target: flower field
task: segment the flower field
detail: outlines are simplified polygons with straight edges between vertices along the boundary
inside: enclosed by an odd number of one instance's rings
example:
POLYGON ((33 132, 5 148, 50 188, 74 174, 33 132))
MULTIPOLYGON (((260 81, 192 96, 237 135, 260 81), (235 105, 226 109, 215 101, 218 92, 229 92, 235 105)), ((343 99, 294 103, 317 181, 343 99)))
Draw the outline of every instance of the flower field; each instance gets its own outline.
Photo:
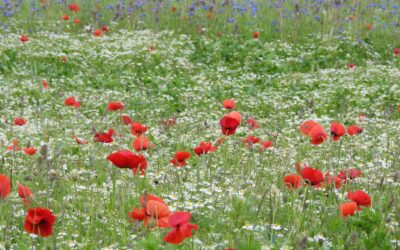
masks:
POLYGON ((377 3, 367 1, 177 1, 3 1, 0 6, 0 108, 0 249, 400 249, 400 23, 397 2, 388 0, 377 3))

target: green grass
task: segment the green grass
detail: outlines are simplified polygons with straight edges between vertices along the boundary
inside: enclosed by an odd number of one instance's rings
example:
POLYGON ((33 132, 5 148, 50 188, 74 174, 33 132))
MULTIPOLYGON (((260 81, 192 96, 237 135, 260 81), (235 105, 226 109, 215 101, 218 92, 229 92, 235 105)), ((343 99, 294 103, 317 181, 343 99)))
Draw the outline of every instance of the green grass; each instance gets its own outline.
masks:
MULTIPOLYGON (((45 248, 50 249, 222 249, 230 247, 241 249, 396 249, 400 243, 400 206, 398 195, 400 188, 398 175, 400 148, 400 114, 397 109, 400 101, 400 57, 394 57, 392 51, 396 40, 388 33, 381 39, 376 32, 363 35, 363 42, 358 42, 351 31, 342 36, 330 35, 328 27, 319 29, 319 35, 294 34, 295 39, 276 40, 280 34, 255 40, 251 38, 252 28, 246 28, 237 36, 231 34, 221 37, 180 30, 176 20, 170 20, 165 26, 133 31, 125 19, 111 25, 111 31, 98 39, 80 31, 60 30, 60 22, 54 28, 50 22, 28 24, 14 23, 14 30, 0 37, 0 146, 1 150, 0 173, 12 177, 13 188, 10 196, 0 202, 0 248, 13 249, 45 248), (127 213, 139 205, 139 196, 146 192, 162 197, 172 210, 191 211, 192 222, 201 228, 180 246, 169 245, 161 240, 168 230, 145 228, 143 224, 130 221, 127 213), (120 114, 126 114, 150 127, 148 137, 156 147, 144 153, 148 161, 146 176, 134 176, 130 170, 115 168, 105 157, 119 149, 132 149, 133 136, 128 127, 120 122, 120 114), (282 182, 284 176, 295 172, 296 161, 336 174, 342 169, 359 168, 364 175, 339 189, 317 189, 307 186, 289 191, 282 182), (220 102, 228 98, 235 99, 244 118, 255 118, 262 128, 251 132, 243 122, 235 134, 204 159, 193 154, 193 148, 201 141, 216 141, 221 135, 219 120, 227 113, 220 102), (38 238, 28 234, 23 228, 26 211, 16 191, 17 182, 30 187, 34 194, 32 206, 49 207, 57 217, 52 238, 38 238), (315 147, 299 131, 299 125, 309 118, 319 122, 328 133, 332 120, 348 126, 356 123, 364 128, 364 133, 353 137, 347 135, 336 143, 329 140, 315 147), (372 206, 347 219, 340 219, 337 206, 346 202, 347 191, 365 190, 372 197, 372 206), (250 134, 274 142, 274 147, 264 152, 245 146, 241 139, 250 134), (176 170, 169 162, 178 149, 192 152, 188 166, 176 170), (117 132, 113 143, 105 145, 93 141, 93 130, 105 131, 113 127, 117 132), (29 143, 39 150, 33 157, 5 150, 15 138, 22 148, 29 143), (105 107, 109 101, 123 101, 126 107, 123 112, 108 112, 105 107), (27 44, 19 42, 21 31, 33 24, 37 25, 27 44), (75 109, 64 105, 64 100, 73 94, 81 103, 81 108, 75 109), (27 119, 27 124, 21 127, 13 126, 12 121, 17 115, 27 119), (73 135, 90 140, 88 145, 76 145, 73 135), (177 117, 177 125, 164 127, 163 120, 177 117), (47 156, 38 152, 44 144, 49 148, 47 156), (50 87, 45 91, 41 86, 42 79, 46 79, 50 87), (355 70, 346 67, 347 62, 358 64, 355 70), (157 47, 153 54, 146 51, 149 46, 157 47), (366 115, 365 121, 358 120, 360 112, 366 115), (203 161, 207 172, 202 179, 203 161), (61 61, 60 56, 67 56, 67 62, 61 61)), ((46 15, 47 20, 58 17, 62 12, 53 4, 46 15)), ((217 20, 206 28, 216 31, 227 28, 217 20)), ((91 22, 87 9, 78 14, 91 22)), ((173 19, 163 12, 162 20, 173 19)), ((303 28, 312 31, 313 26, 303 28)))

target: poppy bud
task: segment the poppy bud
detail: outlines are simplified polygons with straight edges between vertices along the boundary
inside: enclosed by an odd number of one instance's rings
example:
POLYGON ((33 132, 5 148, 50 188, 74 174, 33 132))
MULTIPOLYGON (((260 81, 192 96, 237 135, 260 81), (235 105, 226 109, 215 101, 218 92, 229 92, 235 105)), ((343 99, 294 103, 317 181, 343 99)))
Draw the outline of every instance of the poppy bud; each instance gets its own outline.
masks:
POLYGON ((280 194, 280 192, 278 188, 273 184, 271 187, 271 193, 275 195, 273 196, 279 196, 280 194))
POLYGON ((302 235, 297 237, 295 245, 296 245, 295 249, 306 249, 307 245, 307 241, 308 239, 307 235, 303 235, 305 234, 302 235))
POLYGON ((70 178, 75 182, 79 180, 79 176, 80 174, 78 170, 77 169, 73 169, 70 173, 70 178))
POLYGON ((43 159, 47 160, 48 154, 48 148, 47 144, 43 144, 41 147, 40 151, 40 155, 41 155, 43 159))
MULTIPOLYGON (((400 171, 399 171, 395 172, 395 173, 393 177, 393 179, 395 182, 400 181, 400 171)), ((4 158, 3 159, 4 161, 4 158)))
POLYGON ((53 169, 52 168, 49 172, 49 175, 50 181, 53 181, 57 179, 57 171, 53 169))

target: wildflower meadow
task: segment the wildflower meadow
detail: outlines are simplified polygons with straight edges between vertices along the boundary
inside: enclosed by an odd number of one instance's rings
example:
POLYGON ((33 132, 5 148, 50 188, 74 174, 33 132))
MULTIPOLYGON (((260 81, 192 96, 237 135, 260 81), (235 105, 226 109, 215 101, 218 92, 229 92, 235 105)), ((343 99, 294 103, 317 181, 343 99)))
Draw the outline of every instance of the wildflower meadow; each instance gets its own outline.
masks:
POLYGON ((248 250, 287 249, 400 249, 400 2, 396 0, 76 0, 1 0, 0 5, 0 249, 186 249, 248 250))

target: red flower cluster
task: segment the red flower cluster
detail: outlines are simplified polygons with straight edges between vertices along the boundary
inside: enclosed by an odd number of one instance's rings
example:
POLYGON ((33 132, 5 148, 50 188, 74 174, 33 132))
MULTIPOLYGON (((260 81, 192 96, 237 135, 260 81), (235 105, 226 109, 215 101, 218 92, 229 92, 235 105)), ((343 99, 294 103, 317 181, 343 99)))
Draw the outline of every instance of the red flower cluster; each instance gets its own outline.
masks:
POLYGON ((236 102, 234 100, 230 99, 227 99, 222 102, 224 108, 227 109, 235 109, 236 107, 236 102))
POLYGON ((23 42, 28 42, 29 40, 27 35, 23 34, 24 35, 21 35, 20 41, 23 42))
POLYGON ((70 18, 70 16, 65 14, 66 15, 64 15, 60 18, 65 21, 68 21, 70 18))
POLYGON ((400 48, 394 48, 393 51, 393 55, 396 57, 400 56, 400 48))
POLYGON ((167 204, 160 198, 150 194, 140 196, 140 203, 142 207, 139 209, 135 208, 127 215, 134 220, 143 221, 145 226, 152 227, 157 227, 166 228, 170 227, 168 220, 171 213, 167 204))
POLYGON ((18 194, 21 199, 22 199, 24 205, 30 205, 31 201, 32 191, 26 186, 19 184, 18 187, 18 194))
POLYGON ((72 106, 76 108, 80 107, 80 102, 78 102, 75 96, 71 96, 67 98, 66 98, 64 102, 66 106, 72 106))
POLYGON ((109 111, 113 111, 125 109, 123 108, 125 107, 123 103, 119 101, 115 101, 117 102, 109 102, 107 106, 107 110, 109 111))
POLYGON ((254 145, 255 144, 259 143, 261 141, 260 138, 255 137, 252 135, 250 135, 248 136, 242 140, 248 148, 249 147, 250 147, 254 145))
POLYGON ((213 146, 211 142, 200 142, 199 146, 194 148, 194 151, 196 155, 198 155, 207 154, 211 152, 214 152, 218 149, 214 146, 213 146))
POLYGON ((333 122, 331 125, 330 130, 332 137, 333 140, 336 141, 340 139, 340 137, 344 136, 346 132, 346 131, 345 127, 341 124, 336 122, 333 122))
MULTIPOLYGON (((304 135, 309 136, 311 140, 311 144, 317 145, 322 143, 327 139, 327 135, 323 127, 321 126, 317 123, 311 120, 309 120, 300 125, 300 130, 304 135)), ((346 134, 346 128, 341 124, 337 122, 333 122, 330 127, 330 131, 332 138, 333 141, 337 141, 343 136, 346 134)), ((352 125, 347 128, 347 133, 351 136, 359 134, 364 130, 362 128, 356 125, 352 125)))
POLYGON ((339 172, 338 177, 341 178, 346 184, 348 177, 351 181, 352 180, 362 175, 362 171, 357 169, 352 168, 350 169, 343 170, 339 172))
POLYGON ((260 34, 259 32, 255 31, 253 33, 253 39, 258 39, 260 34))
POLYGON ((22 126, 26 124, 26 120, 24 118, 20 117, 16 117, 13 122, 15 124, 13 125, 22 126))
POLYGON ((329 187, 335 184, 335 188, 340 188, 341 186, 342 179, 337 176, 332 176, 328 171, 324 176, 323 172, 318 169, 313 168, 308 166, 301 167, 300 165, 296 165, 296 168, 299 174, 292 174, 284 176, 283 182, 287 188, 292 189, 296 189, 300 187, 303 181, 308 184, 315 188, 325 187, 329 187))
POLYGON ((23 152, 27 155, 34 155, 36 152, 37 151, 36 148, 32 147, 25 147, 27 148, 23 148, 23 152))
POLYGON ((46 208, 36 207, 38 208, 29 208, 26 217, 24 227, 25 230, 30 233, 39 235, 42 237, 47 237, 53 234, 53 224, 55 223, 56 219, 56 218, 50 210, 46 208))
POLYGON ((240 122, 236 119, 229 116, 225 116, 220 120, 220 124, 222 132, 222 134, 227 135, 234 135, 237 128, 240 124, 240 122))
POLYGON ((129 116, 130 115, 124 115, 126 114, 122 115, 121 116, 121 120, 123 124, 128 125, 129 125, 133 122, 129 116))
POLYGON ((7 147, 7 150, 10 151, 20 151, 21 149, 18 144, 19 144, 18 140, 13 140, 11 145, 7 147))
POLYGON ((170 216, 168 221, 170 226, 172 227, 172 230, 164 237, 164 241, 173 244, 179 244, 184 241, 185 238, 190 238, 192 235, 192 230, 198 230, 199 228, 197 225, 189 223, 191 215, 189 212, 187 212, 177 211, 170 216))
POLYGON ((1 199, 5 199, 9 194, 11 190, 11 186, 9 178, 7 176, 0 174, 0 197, 1 199))
POLYGON ((109 143, 113 142, 113 138, 112 138, 115 133, 114 129, 109 129, 108 132, 100 132, 95 134, 94 139, 96 142, 105 143, 109 143))
POLYGON ((149 148, 153 148, 154 146, 154 144, 150 143, 150 142, 147 137, 146 137, 142 135, 141 136, 137 136, 135 140, 133 142, 133 148, 137 151, 143 151, 148 149, 149 148))
POLYGON ((147 163, 146 158, 142 155, 136 155, 132 152, 128 150, 121 150, 111 154, 106 158, 116 166, 116 167, 121 168, 127 168, 132 169, 133 173, 136 174, 139 168, 141 176, 145 174, 145 170, 147 167, 147 163))
POLYGON ((248 126, 250 130, 254 130, 255 129, 260 128, 260 126, 256 120, 251 118, 248 118, 246 121, 246 123, 248 126))
POLYGON ((130 123, 131 127, 131 133, 135 136, 140 136, 148 130, 148 128, 142 124, 138 122, 132 122, 130 123))
POLYGON ((352 201, 351 202, 347 202, 343 204, 338 207, 340 216, 342 217, 346 217, 354 215, 357 210, 361 210, 361 206, 363 206, 367 207, 371 206, 371 199, 369 195, 363 191, 359 190, 354 192, 349 191, 347 195, 347 198, 352 201))
POLYGON ((186 160, 188 160, 191 156, 192 155, 188 152, 183 151, 179 151, 175 153, 174 158, 169 162, 171 163, 176 167, 180 167, 185 166, 187 165, 186 160))
POLYGON ((317 145, 323 143, 327 138, 328 137, 323 127, 321 126, 317 123, 311 120, 309 120, 305 122, 300 126, 300 131, 305 135, 309 137, 310 137, 311 141, 310 140, 311 144, 317 145))
POLYGON ((69 10, 73 12, 79 12, 80 10, 80 6, 79 8, 78 4, 76 4, 72 3, 74 4, 69 4, 69 10))

